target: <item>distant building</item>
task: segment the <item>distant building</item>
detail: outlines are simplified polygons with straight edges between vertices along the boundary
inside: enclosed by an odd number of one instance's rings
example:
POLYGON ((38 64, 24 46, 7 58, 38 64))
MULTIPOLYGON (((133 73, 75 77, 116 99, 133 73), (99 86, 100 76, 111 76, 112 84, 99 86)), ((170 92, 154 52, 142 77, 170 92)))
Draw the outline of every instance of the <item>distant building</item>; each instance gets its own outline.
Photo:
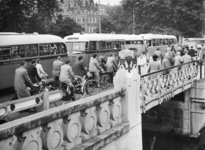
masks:
POLYGON ((91 33, 95 32, 95 30, 99 25, 99 9, 100 11, 100 15, 106 15, 106 10, 108 6, 109 5, 100 5, 96 3, 95 4, 93 0, 65 0, 63 1, 65 2, 61 3, 60 2, 62 11, 60 12, 58 12, 58 14, 62 14, 63 17, 69 17, 73 19, 84 28, 86 33, 91 33))

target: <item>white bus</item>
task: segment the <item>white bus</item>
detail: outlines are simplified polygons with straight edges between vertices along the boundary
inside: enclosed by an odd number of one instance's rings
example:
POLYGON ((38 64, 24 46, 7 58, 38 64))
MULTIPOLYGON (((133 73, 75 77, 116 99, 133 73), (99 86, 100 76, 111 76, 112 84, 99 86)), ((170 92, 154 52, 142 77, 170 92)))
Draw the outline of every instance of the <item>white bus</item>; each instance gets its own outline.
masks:
POLYGON ((118 52, 125 49, 124 44, 125 44, 125 40, 115 34, 99 34, 93 33, 95 34, 75 34, 68 36, 64 37, 64 40, 67 47, 68 55, 71 61, 71 65, 72 64, 76 61, 76 57, 81 54, 84 58, 84 62, 86 66, 87 64, 88 66, 90 57, 95 53, 97 54, 101 54, 104 53, 106 57, 108 54, 113 53, 116 55, 114 56, 118 56, 118 52))
POLYGON ((145 43, 143 37, 139 35, 133 35, 135 34, 130 35, 126 34, 118 34, 119 37, 125 40, 125 49, 127 49, 134 50, 137 55, 138 55, 143 52, 145 51, 145 46, 146 48, 145 43))
POLYGON ((59 56, 63 57, 67 57, 67 52, 65 44, 62 38, 57 36, 51 35, 29 34, 5 34, 7 35, 0 34, 0 90, 7 88, 13 87, 14 81, 14 79, 15 69, 19 67, 19 62, 23 60, 31 62, 30 61, 30 60, 40 58, 45 71, 51 78, 52 74, 52 65, 54 60, 59 56))
POLYGON ((152 34, 140 34, 144 39, 145 43, 146 41, 147 52, 151 55, 153 55, 154 51, 159 48, 163 55, 165 53, 167 48, 170 44, 171 47, 171 45, 175 47, 176 50, 177 46, 177 37, 173 35, 168 35, 152 34))

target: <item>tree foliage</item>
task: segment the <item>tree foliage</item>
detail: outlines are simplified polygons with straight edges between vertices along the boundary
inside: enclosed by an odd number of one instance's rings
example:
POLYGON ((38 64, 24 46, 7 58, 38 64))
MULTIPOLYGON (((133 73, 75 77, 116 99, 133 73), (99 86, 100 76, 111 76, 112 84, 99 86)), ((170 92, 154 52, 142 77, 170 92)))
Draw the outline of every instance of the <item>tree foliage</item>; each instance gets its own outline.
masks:
POLYGON ((135 13, 135 31, 137 34, 144 33, 159 33, 168 34, 181 35, 187 37, 196 36, 200 36, 201 32, 202 23, 202 19, 201 19, 204 15, 204 9, 203 0, 194 0, 196 1, 190 0, 122 0, 121 6, 111 7, 108 11, 108 15, 107 19, 114 24, 118 32, 123 33, 132 33, 133 21, 133 9, 135 13))
MULTIPOLYGON (((0 32, 24 32, 28 33, 37 32, 42 34, 43 33, 47 33, 54 34, 58 35, 62 37, 66 35, 71 34, 74 32, 79 32, 83 30, 84 29, 80 26, 73 20, 69 18, 63 19, 62 16, 56 16, 56 12, 62 10, 59 6, 59 0, 1 0, 0 3, 0 32)), ((61 0, 62 3, 63 0, 61 0)))

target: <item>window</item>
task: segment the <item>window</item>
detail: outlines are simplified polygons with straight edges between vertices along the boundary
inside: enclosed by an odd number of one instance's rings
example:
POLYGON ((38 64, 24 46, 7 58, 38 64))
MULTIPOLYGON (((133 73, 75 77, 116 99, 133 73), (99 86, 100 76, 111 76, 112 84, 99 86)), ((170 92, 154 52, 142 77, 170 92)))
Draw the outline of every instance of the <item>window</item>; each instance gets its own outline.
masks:
POLYGON ((19 54, 21 58, 24 58, 25 56, 25 47, 26 46, 23 45, 19 46, 19 54))
POLYGON ((89 50, 97 50, 97 42, 95 41, 90 41, 89 44, 89 50))
POLYGON ((49 55, 50 53, 49 48, 49 44, 40 44, 39 47, 39 54, 40 56, 49 55))
POLYGON ((38 46, 36 45, 26 45, 25 47, 26 53, 26 57, 33 57, 38 56, 38 46))
POLYGON ((73 43, 73 50, 81 51, 85 51, 86 45, 86 43, 84 42, 75 42, 77 43, 73 43))
POLYGON ((0 60, 7 60, 11 59, 10 51, 10 47, 0 47, 0 60))

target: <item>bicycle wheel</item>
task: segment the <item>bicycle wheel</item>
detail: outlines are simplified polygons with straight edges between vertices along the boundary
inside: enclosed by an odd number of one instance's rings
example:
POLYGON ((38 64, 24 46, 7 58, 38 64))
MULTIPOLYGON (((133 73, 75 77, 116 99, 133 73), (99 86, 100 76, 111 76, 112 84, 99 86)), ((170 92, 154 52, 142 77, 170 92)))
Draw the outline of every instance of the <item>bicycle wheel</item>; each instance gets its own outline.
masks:
POLYGON ((102 89, 106 89, 110 86, 111 80, 109 76, 110 75, 102 75, 100 79, 100 85, 102 89))
POLYGON ((99 85, 98 87, 98 82, 94 80, 90 80, 88 81, 87 82, 85 86, 86 92, 86 93, 90 95, 94 95, 98 93, 100 89, 99 85))

